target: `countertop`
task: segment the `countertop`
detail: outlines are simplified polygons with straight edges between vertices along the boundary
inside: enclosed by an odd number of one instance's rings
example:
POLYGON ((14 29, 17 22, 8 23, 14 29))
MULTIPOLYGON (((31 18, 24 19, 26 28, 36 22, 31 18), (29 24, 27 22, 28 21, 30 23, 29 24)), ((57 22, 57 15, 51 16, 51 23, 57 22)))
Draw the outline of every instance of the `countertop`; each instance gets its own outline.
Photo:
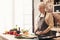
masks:
MULTIPOLYGON (((0 40, 38 40, 38 38, 30 39, 18 39, 14 37, 16 36, 12 35, 6 34, 7 35, 0 33, 0 40)), ((60 33, 60 28, 53 28, 50 30, 55 31, 59 31, 60 33)), ((52 38, 55 40, 60 40, 60 37, 56 38, 52 38)))
POLYGON ((14 37, 16 36, 12 35, 6 34, 7 35, 0 33, 0 40, 38 40, 38 38, 30 39, 18 39, 14 37))

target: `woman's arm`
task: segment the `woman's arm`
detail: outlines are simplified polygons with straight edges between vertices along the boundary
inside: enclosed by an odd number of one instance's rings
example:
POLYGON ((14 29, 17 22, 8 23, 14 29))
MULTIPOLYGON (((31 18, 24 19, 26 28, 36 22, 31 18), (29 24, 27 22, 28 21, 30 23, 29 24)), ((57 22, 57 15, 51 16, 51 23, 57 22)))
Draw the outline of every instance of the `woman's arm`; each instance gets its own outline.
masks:
POLYGON ((60 22, 60 14, 58 13, 52 13, 52 14, 57 21, 60 22))
POLYGON ((53 17, 51 13, 47 13, 46 16, 45 20, 48 25, 49 25, 48 28, 43 31, 42 34, 44 34, 50 31, 52 27, 54 27, 53 17))

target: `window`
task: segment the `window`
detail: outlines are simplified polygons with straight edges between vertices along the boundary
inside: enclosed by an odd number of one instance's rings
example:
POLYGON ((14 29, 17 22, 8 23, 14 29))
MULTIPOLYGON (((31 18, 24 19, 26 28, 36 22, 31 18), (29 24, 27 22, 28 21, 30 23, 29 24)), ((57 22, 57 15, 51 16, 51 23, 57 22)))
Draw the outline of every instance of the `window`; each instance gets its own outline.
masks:
POLYGON ((0 32, 5 32, 3 31, 8 30, 14 27, 16 26, 14 25, 19 25, 17 26, 21 28, 21 29, 25 28, 29 30, 29 32, 32 32, 32 0, 0 0, 0 12, 1 10, 0 15, 0 29, 1 31, 0 32))
POLYGON ((0 33, 4 32, 6 30, 11 29, 11 28, 13 24, 13 20, 14 22, 13 17, 13 0, 0 0, 0 33))

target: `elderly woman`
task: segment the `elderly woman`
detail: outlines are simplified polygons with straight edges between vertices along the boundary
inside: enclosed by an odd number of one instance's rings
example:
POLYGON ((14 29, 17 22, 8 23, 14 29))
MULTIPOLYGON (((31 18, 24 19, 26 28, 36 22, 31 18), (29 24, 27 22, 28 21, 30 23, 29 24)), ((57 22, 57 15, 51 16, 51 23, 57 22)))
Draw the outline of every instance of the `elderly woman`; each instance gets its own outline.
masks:
MULTIPOLYGON (((45 11, 45 7, 46 9, 45 5, 46 6, 43 2, 40 6, 39 4, 39 9, 40 13, 44 15, 44 17, 40 17, 40 20, 38 21, 38 25, 36 29, 35 34, 37 34, 39 38, 40 37, 43 35, 44 36, 48 36, 56 34, 54 33, 56 32, 52 32, 51 29, 52 28, 54 27, 54 20, 53 22, 54 19, 52 13, 48 12, 45 11)), ((40 40, 41 40, 41 39, 40 38, 40 40)))
POLYGON ((44 31, 36 31, 36 34, 40 35, 40 34, 46 34, 47 32, 49 32, 52 27, 54 27, 53 17, 51 13, 47 13, 45 12, 45 5, 44 4, 39 5, 39 10, 41 14, 43 14, 44 16, 43 18, 44 18, 44 21, 45 21, 46 25, 42 25, 42 26, 46 26, 47 28, 44 31), (47 26, 46 26, 47 25, 47 26))
MULTIPOLYGON (((37 27, 35 31, 36 34, 40 37, 43 35, 48 36, 52 35, 55 36, 56 34, 56 32, 52 32, 51 29, 52 28, 57 26, 58 25, 60 25, 60 14, 58 13, 53 13, 53 2, 54 4, 53 0, 49 0, 45 3, 42 2, 39 6, 39 9, 40 13, 44 15, 44 17, 40 17, 39 15, 40 19, 38 22, 38 26, 35 27, 37 27), (57 24, 57 23, 58 23, 59 24, 57 24)), ((40 38, 40 40, 41 40, 41 39, 40 38)))

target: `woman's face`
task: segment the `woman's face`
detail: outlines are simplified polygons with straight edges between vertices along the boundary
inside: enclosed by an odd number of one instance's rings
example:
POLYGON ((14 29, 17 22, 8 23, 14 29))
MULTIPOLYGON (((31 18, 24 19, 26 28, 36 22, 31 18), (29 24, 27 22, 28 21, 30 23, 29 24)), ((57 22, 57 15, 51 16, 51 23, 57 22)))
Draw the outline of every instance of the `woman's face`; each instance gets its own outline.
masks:
POLYGON ((45 7, 43 6, 39 6, 39 11, 42 13, 46 12, 45 11, 45 7))

